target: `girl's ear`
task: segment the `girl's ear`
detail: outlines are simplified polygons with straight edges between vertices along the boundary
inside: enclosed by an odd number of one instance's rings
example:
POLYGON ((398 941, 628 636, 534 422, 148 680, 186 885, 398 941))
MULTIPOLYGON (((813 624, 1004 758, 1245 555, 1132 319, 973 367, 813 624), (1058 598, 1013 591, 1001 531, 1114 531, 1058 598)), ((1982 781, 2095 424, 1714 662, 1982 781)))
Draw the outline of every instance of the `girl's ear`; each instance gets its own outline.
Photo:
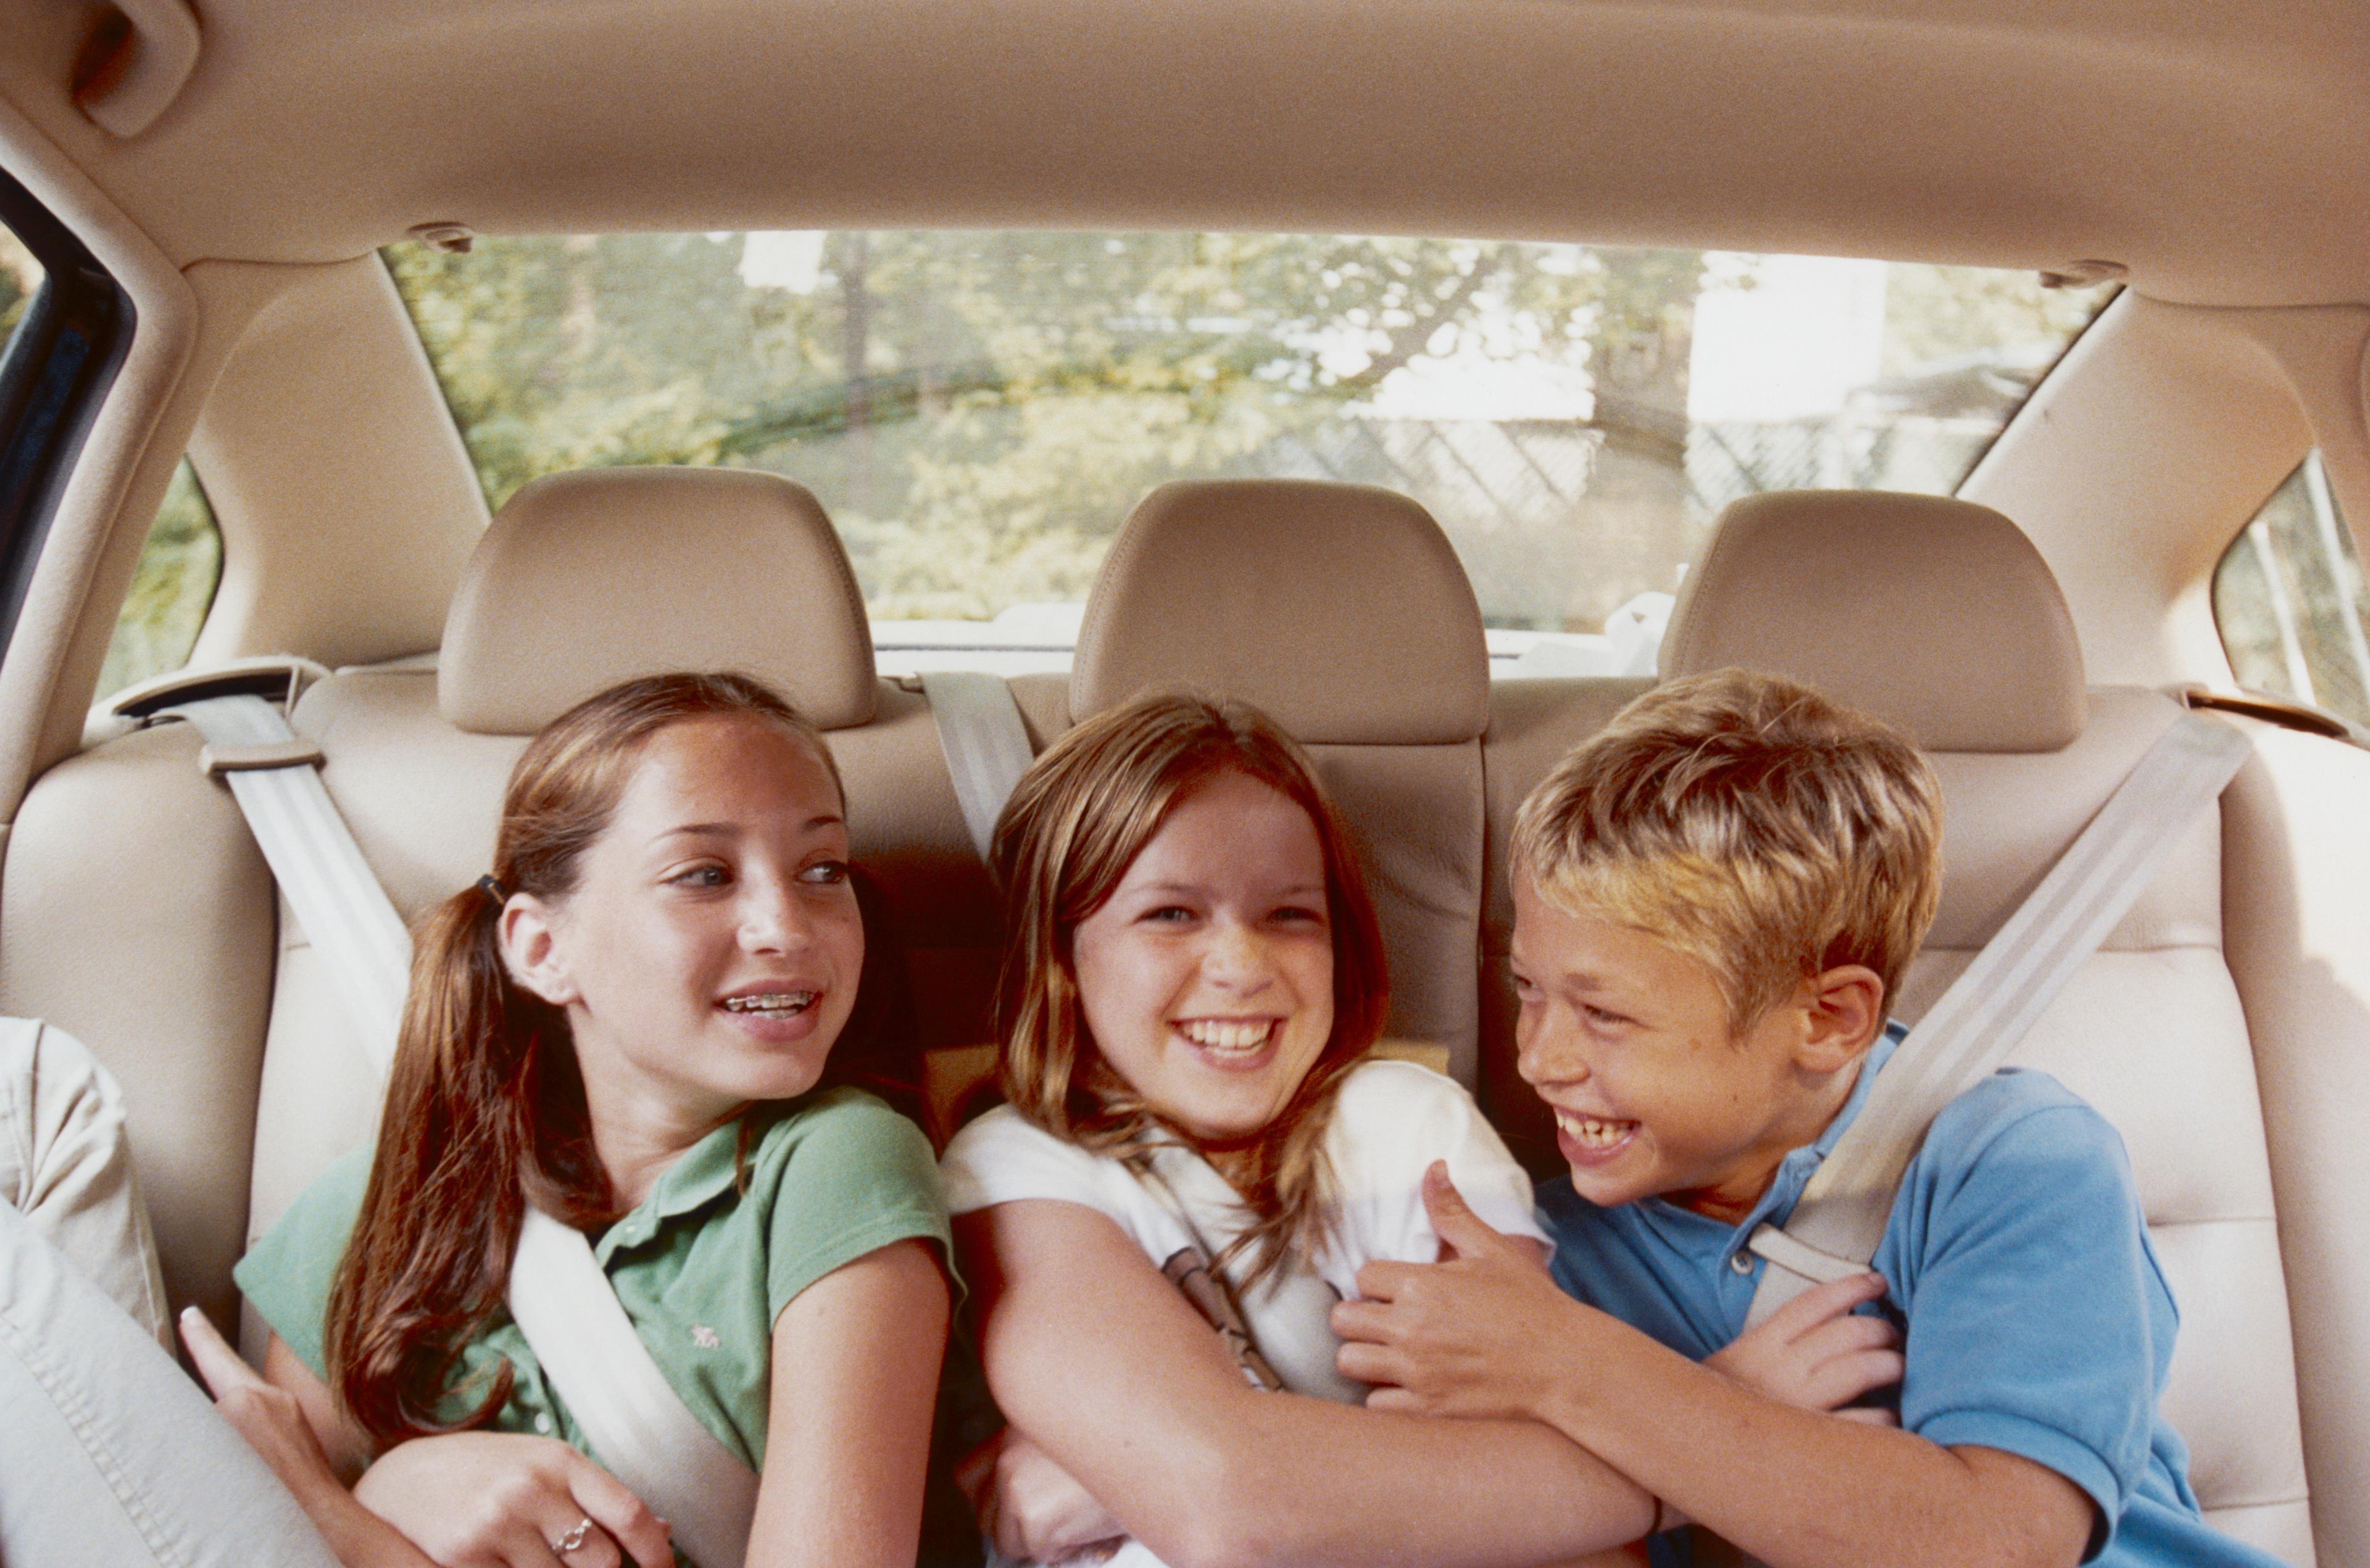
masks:
POLYGON ((513 982, 554 1007, 562 1008, 581 996, 558 940, 552 907, 529 893, 513 894, 498 916, 497 940, 502 961, 513 982))
POLYGON ((1795 1058, 1803 1068, 1824 1073, 1841 1070, 1858 1059, 1874 1042, 1884 1025, 1884 983, 1874 971, 1861 965, 1845 965, 1823 972, 1811 979, 1805 1029, 1795 1058))

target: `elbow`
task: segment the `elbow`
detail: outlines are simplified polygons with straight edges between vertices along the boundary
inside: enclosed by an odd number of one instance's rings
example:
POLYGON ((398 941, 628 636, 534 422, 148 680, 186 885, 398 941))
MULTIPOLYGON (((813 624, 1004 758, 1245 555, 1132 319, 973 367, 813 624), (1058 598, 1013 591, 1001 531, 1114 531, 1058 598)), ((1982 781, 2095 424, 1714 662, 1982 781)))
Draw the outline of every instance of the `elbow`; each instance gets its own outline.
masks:
POLYGON ((1169 1568, 1304 1568, 1311 1556, 1292 1528, 1297 1517, 1306 1515, 1306 1498, 1295 1511, 1276 1484, 1278 1468, 1252 1454, 1211 1449, 1172 1471, 1172 1485, 1166 1490, 1162 1517, 1134 1533, 1169 1568))

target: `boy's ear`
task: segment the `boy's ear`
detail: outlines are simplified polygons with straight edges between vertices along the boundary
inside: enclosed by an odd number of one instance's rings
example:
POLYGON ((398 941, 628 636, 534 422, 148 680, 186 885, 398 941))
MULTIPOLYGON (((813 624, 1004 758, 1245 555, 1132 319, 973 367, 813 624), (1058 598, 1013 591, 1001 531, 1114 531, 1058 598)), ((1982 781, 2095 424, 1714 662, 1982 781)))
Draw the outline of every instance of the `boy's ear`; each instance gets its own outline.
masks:
POLYGON ((1885 1025, 1885 986, 1876 972, 1861 965, 1844 965, 1823 972, 1810 979, 1806 1027, 1797 1052, 1797 1061, 1805 1069, 1824 1073, 1840 1070, 1855 1062, 1870 1048, 1885 1025))
POLYGON ((513 982, 554 1007, 564 1007, 581 994, 569 972, 556 937, 550 908, 532 894, 513 894, 498 917, 498 944, 504 965, 513 982))

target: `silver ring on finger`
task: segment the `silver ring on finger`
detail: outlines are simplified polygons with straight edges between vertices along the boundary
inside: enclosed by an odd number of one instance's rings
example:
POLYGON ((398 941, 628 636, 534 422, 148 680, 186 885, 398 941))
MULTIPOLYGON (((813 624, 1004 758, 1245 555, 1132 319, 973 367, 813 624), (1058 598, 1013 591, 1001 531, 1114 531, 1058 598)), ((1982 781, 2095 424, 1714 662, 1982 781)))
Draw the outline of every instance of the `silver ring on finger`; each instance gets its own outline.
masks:
POLYGON ((594 1527, 593 1520, 588 1514, 562 1536, 548 1543, 555 1556, 564 1558, 570 1552, 584 1545, 594 1527))

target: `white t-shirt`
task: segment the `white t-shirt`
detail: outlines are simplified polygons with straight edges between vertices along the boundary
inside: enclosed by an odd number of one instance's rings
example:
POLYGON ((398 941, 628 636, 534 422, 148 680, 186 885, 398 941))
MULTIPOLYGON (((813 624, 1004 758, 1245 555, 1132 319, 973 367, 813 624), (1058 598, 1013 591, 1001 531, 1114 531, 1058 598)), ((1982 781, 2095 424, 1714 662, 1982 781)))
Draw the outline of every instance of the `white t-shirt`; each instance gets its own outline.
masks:
MULTIPOLYGON (((1533 1185, 1465 1090, 1445 1076, 1409 1063, 1380 1059, 1362 1063, 1346 1075, 1328 1130, 1326 1148, 1334 1181, 1313 1270, 1296 1264, 1279 1268, 1256 1291, 1239 1291, 1248 1258, 1230 1266, 1254 1339, 1286 1387, 1296 1392, 1358 1403, 1367 1388, 1338 1374, 1329 1312, 1337 1300, 1355 1298, 1358 1268, 1371 1261, 1432 1262, 1438 1256, 1439 1240, 1421 1205, 1421 1178, 1433 1160, 1445 1160, 1457 1189, 1482 1219, 1501 1231, 1547 1241, 1533 1214, 1533 1185)), ((954 1138, 940 1164, 950 1212, 961 1214, 1014 1200, 1049 1199, 1080 1204, 1110 1217, 1156 1266, 1194 1241, 1175 1215, 1122 1163, 1046 1134, 1005 1105, 973 1121, 954 1138)), ((1172 1191, 1212 1252, 1223 1251, 1252 1218, 1231 1187, 1204 1162, 1179 1151, 1159 1165, 1172 1191)))

